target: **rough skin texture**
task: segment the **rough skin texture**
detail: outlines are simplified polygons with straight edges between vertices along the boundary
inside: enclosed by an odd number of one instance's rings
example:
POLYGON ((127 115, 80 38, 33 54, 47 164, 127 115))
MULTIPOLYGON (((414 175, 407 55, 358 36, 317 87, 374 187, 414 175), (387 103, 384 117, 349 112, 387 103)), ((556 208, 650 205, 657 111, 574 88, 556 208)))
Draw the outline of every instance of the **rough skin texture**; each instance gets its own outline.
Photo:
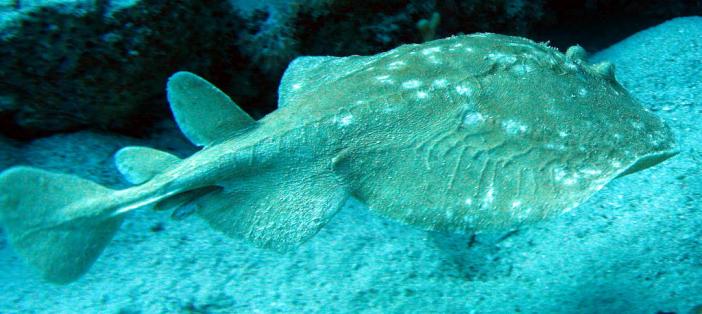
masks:
POLYGON ((673 135, 659 118, 643 109, 614 79, 612 66, 606 63, 591 66, 581 59, 584 54, 579 48, 572 48, 566 56, 549 47, 526 39, 492 34, 475 34, 444 39, 420 45, 406 45, 376 56, 336 58, 302 58, 293 63, 283 80, 280 91, 282 108, 269 119, 283 115, 301 125, 308 124, 312 115, 322 137, 339 137, 331 165, 353 195, 381 214, 432 230, 459 231, 510 226, 536 220, 574 208, 618 175, 650 166, 675 154, 673 135))

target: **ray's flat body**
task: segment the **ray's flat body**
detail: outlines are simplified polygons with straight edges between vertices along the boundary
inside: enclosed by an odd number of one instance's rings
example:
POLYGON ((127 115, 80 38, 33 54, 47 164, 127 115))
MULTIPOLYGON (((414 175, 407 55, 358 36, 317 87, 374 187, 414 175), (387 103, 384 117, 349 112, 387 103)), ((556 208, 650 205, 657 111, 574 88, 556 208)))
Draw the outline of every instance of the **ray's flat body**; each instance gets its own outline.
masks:
POLYGON ((672 132, 659 118, 645 110, 616 82, 611 64, 587 65, 581 48, 572 46, 565 55, 547 46, 522 38, 490 34, 449 37, 419 45, 407 45, 373 56, 329 57, 304 57, 294 60, 285 73, 279 91, 280 109, 255 122, 221 92, 196 75, 180 71, 169 79, 168 96, 176 119, 186 137, 204 149, 183 160, 169 154, 144 147, 127 147, 116 154, 117 167, 135 187, 115 192, 83 179, 19 166, 0 174, 0 217, 16 250, 53 282, 71 282, 85 272, 111 238, 126 213, 137 208, 174 209, 181 217, 193 212, 224 233, 249 240, 262 247, 285 249, 299 245, 320 230, 351 195, 381 215, 429 230, 456 232, 508 227, 534 221, 574 208, 615 177, 654 165, 676 154, 672 132), (45 192, 34 191, 37 184, 44 185, 45 192))

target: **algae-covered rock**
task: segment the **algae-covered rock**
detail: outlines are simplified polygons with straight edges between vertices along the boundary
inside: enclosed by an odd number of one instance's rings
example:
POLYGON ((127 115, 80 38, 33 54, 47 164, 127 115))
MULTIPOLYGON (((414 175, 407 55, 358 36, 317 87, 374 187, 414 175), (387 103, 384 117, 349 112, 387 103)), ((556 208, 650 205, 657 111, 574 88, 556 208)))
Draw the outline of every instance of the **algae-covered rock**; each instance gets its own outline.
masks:
POLYGON ((188 1, 148 0, 93 1, 84 0, 20 1, 0 1, 0 90, 0 133, 17 137, 34 137, 58 131, 89 127, 134 133, 151 124, 156 116, 167 116, 163 88, 166 77, 180 69, 197 72, 220 87, 255 118, 273 110, 276 103, 275 89, 288 62, 300 55, 329 55, 374 54, 405 43, 422 42, 422 33, 417 27, 417 21, 440 15, 440 22, 433 30, 436 38, 463 33, 482 31, 520 35, 545 41, 550 39, 555 47, 563 48, 577 43, 589 50, 603 46, 646 26, 670 17, 702 13, 702 4, 681 0, 660 3, 622 0, 569 2, 508 0, 455 1, 403 0, 368 1, 330 0, 301 1, 291 0, 242 1, 238 0, 188 1))
POLYGON ((3 123, 3 132, 24 137, 41 133, 71 129, 87 126, 132 131, 152 122, 154 116, 164 113, 163 86, 168 75, 178 69, 195 70, 219 82, 224 70, 235 71, 240 67, 230 63, 237 61, 236 52, 225 50, 230 47, 221 43, 234 43, 233 30, 239 28, 239 19, 233 12, 227 1, 200 2, 146 1, 116 2, 112 4, 108 1, 54 1, 36 5, 28 5, 17 10, 0 12, 3 26, 0 42, 0 72, 4 78, 0 85, 0 114, 7 123, 3 123))

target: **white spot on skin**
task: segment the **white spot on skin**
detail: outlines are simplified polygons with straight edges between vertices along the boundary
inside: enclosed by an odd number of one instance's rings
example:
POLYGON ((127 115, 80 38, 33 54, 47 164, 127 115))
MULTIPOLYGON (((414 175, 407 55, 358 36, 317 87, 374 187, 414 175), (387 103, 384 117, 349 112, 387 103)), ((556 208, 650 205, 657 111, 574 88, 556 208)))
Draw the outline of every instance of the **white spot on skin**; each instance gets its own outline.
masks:
POLYGON ((546 148, 546 149, 559 151, 564 151, 566 150, 566 146, 560 143, 548 143, 543 146, 546 148))
POLYGON ((453 45, 450 47, 457 48, 461 47, 464 45, 461 43, 457 43, 453 45))
POLYGON ((517 212, 516 211, 517 217, 521 222, 527 219, 528 219, 533 209, 534 208, 528 207, 527 207, 523 209, 517 212))
POLYGON ((522 202, 520 200, 516 200, 511 203, 511 206, 513 209, 521 206, 522 202))
POLYGON ((534 50, 532 46, 531 45, 527 45, 522 43, 509 43, 506 45, 513 47, 520 47, 532 51, 530 50, 534 50))
POLYGON ((423 55, 430 55, 436 53, 441 52, 441 47, 429 47, 431 48, 426 48, 421 51, 423 55))
POLYGON ((516 62, 517 59, 516 56, 502 53, 491 53, 486 56, 486 58, 495 62, 501 65, 510 65, 516 62))
POLYGON ((438 79, 433 81, 431 86, 437 88, 443 88, 447 86, 448 85, 448 81, 445 79, 438 79))
POLYGON ((463 222, 467 225, 473 225, 475 222, 475 217, 474 217, 470 215, 465 215, 463 218, 463 222))
POLYGON ((353 115, 349 115, 351 114, 343 116, 339 119, 338 120, 338 124, 343 127, 343 126, 347 126, 351 124, 353 121, 353 115))
POLYGON ((469 206, 473 204, 473 199, 469 197, 470 198, 466 198, 464 202, 465 205, 469 205, 469 206))
POLYGON ((429 94, 428 93, 423 91, 419 91, 418 93, 417 91, 417 98, 421 99, 425 99, 428 98, 429 94))
POLYGON ((389 64, 388 64, 387 68, 391 70, 394 70, 402 68, 407 64, 403 61, 395 61, 389 64))
POLYGON ((293 84, 291 85, 293 86, 291 86, 293 90, 297 90, 301 88, 302 86, 301 84, 297 83, 293 84))
POLYGON ((402 83, 402 87, 406 89, 412 89, 420 87, 422 84, 422 82, 417 80, 410 80, 402 83))
POLYGON ((465 51, 469 53, 471 53, 475 50, 474 49, 470 47, 468 47, 464 48, 465 51))
POLYGON ((566 68, 567 69, 571 71, 576 71, 577 69, 577 65, 575 63, 569 62, 565 62, 565 64, 564 64, 566 68))
POLYGON ((564 180, 564 185, 571 186, 569 185, 573 185, 577 182, 577 178, 573 177, 569 177, 564 180))
POLYGON ((579 176, 577 173, 574 173, 569 176, 565 169, 561 167, 556 167, 558 168, 554 168, 553 173, 554 171, 553 177, 556 182, 562 182, 563 185, 569 186, 574 184, 578 182, 579 176))
POLYGON ((580 205, 578 204, 580 203, 574 203, 564 209, 563 212, 564 213, 570 212, 570 211, 580 205))
POLYGON ((428 55, 428 61, 433 64, 440 64, 443 62, 435 56, 434 55, 430 55, 429 57, 428 55))
POLYGON ((551 116, 555 116, 557 117, 561 115, 562 115, 562 111, 557 108, 555 104, 549 102, 543 105, 547 107, 546 109, 546 113, 551 116))
POLYGON ((473 90, 470 86, 464 85, 460 85, 455 87, 456 91, 459 95, 465 96, 469 96, 473 94, 473 90))
POLYGON ((524 211, 523 213, 525 217, 525 218, 529 216, 529 215, 533 210, 533 208, 531 207, 527 207, 524 211))
POLYGON ((587 168, 580 171, 581 173, 587 176, 593 176, 601 174, 603 172, 600 170, 591 168, 587 168))
POLYGON ((521 76, 525 75, 533 71, 533 68, 529 65, 523 64, 519 64, 514 66, 511 68, 512 73, 521 76))
POLYGON ((472 111, 473 112, 468 112, 464 117, 462 122, 464 126, 473 126, 482 122, 485 121, 485 118, 481 113, 472 111))
POLYGON ((564 131, 559 131, 558 135, 560 136, 558 137, 564 138, 568 136, 568 133, 564 131))
POLYGON ((588 95, 589 93, 587 89, 583 87, 581 87, 578 91, 578 95, 582 97, 584 97, 588 95))
POLYGON ((379 82, 385 84, 394 84, 394 80, 390 78, 390 75, 379 75, 381 76, 376 76, 375 79, 379 82))
POLYGON ((521 122, 516 120, 509 119, 502 122, 501 125, 502 128, 507 134, 514 135, 525 133, 528 129, 527 125, 521 122))
POLYGON ((611 165, 616 168, 620 168, 622 165, 623 164, 619 161, 613 160, 615 161, 611 161, 611 165))
POLYGON ((492 187, 490 187, 487 192, 483 201, 484 205, 490 205, 493 203, 494 199, 494 188, 492 187))

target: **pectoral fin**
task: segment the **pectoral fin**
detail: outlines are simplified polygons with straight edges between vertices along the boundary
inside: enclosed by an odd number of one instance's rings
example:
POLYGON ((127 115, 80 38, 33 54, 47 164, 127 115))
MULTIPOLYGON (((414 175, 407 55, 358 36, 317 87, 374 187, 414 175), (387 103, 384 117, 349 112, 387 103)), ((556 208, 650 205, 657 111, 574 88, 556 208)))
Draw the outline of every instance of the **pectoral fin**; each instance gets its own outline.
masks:
POLYGON ((213 227, 232 237, 244 238, 261 247, 284 250, 296 247, 318 232, 344 204, 348 196, 332 175, 311 175, 293 180, 279 180, 286 175, 275 172, 244 179, 233 186, 229 186, 222 190, 204 196, 197 201, 197 214, 204 219, 213 227))

